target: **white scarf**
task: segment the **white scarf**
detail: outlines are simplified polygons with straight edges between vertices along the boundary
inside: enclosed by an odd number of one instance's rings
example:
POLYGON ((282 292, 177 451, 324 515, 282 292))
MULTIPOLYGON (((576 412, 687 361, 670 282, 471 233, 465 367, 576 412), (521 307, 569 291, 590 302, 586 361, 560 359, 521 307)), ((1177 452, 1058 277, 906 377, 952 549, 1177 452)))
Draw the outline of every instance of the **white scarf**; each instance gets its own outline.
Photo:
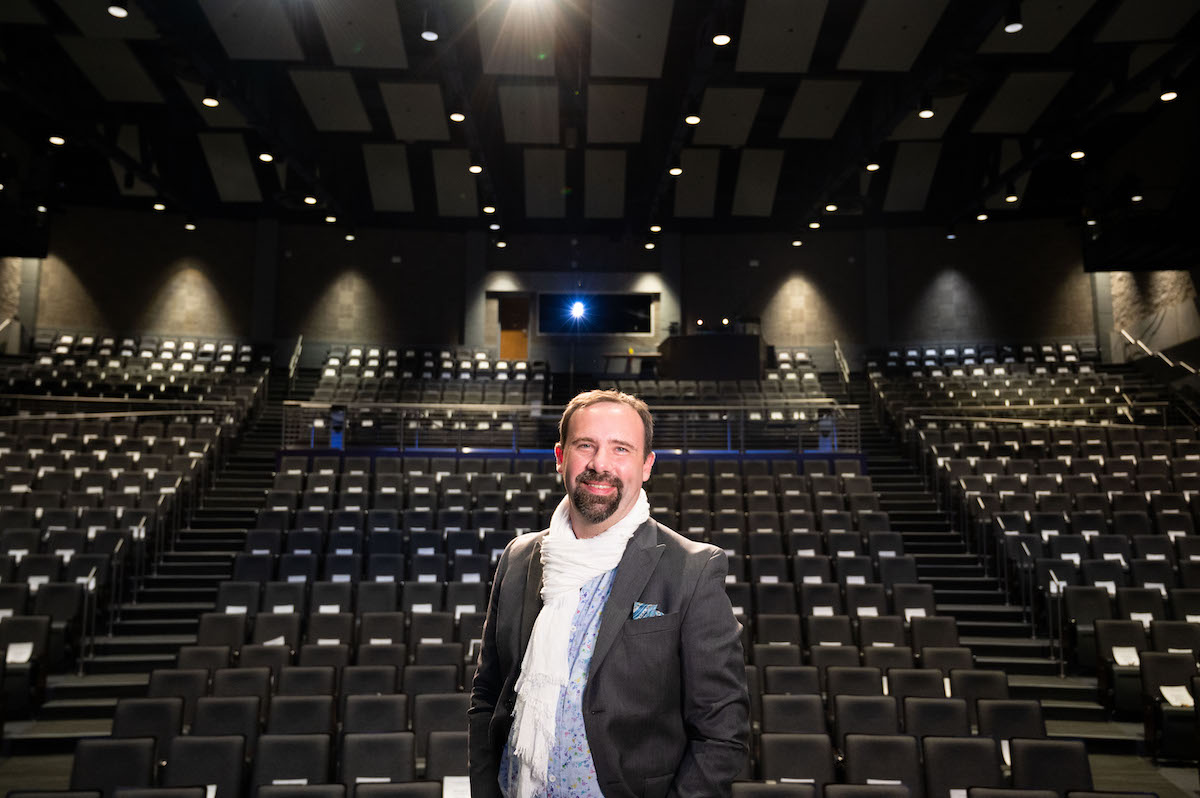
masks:
POLYGON ((577 539, 571 528, 568 510, 570 498, 564 497, 552 517, 548 534, 544 536, 541 545, 543 572, 541 592, 543 606, 534 624, 516 687, 517 696, 514 713, 512 751, 519 761, 517 797, 526 798, 545 792, 549 759, 555 740, 557 709, 561 690, 569 678, 568 655, 571 622, 578 607, 580 588, 590 580, 611 570, 619 564, 631 536, 649 517, 649 504, 644 490, 639 489, 638 500, 627 515, 595 538, 577 539))

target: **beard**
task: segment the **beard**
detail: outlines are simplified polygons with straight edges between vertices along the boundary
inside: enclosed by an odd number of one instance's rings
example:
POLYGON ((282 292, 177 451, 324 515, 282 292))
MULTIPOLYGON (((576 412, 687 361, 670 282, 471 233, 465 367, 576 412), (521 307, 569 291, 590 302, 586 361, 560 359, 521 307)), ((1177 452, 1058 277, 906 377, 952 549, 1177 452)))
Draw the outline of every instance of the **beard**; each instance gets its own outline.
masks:
POLYGON ((601 523, 611 517, 620 505, 623 495, 623 483, 616 476, 604 477, 590 468, 576 477, 576 484, 570 494, 571 503, 580 514, 588 523, 595 524, 601 523), (599 496, 591 493, 581 484, 586 481, 595 484, 611 485, 616 488, 615 492, 606 496, 599 496))

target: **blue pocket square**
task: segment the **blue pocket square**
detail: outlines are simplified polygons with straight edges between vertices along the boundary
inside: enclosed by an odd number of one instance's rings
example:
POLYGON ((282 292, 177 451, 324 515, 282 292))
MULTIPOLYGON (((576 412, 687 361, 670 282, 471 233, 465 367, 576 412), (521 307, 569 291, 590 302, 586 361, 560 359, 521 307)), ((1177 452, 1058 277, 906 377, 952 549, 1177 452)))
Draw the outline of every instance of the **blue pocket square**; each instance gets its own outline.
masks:
POLYGON ((650 604, 635 601, 633 607, 631 618, 636 620, 651 617, 662 616, 663 614, 658 608, 658 604, 650 604))

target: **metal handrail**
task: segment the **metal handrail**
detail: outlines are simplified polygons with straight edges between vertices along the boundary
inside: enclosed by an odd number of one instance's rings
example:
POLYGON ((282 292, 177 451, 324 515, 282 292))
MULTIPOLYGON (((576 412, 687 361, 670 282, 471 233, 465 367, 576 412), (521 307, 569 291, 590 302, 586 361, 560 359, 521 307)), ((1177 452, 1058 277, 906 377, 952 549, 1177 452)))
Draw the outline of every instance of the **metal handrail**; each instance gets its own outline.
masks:
POLYGON ((834 339, 834 351, 835 357, 844 386, 848 384, 850 380, 850 369, 848 363, 840 346, 839 340, 834 339))

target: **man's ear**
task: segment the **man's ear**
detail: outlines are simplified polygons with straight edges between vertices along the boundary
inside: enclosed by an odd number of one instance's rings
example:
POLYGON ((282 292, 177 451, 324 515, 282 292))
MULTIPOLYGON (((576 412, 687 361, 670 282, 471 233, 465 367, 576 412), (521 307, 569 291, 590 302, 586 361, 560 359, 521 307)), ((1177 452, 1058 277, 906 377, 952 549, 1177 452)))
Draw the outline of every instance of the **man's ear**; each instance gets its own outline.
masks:
POLYGON ((554 447, 554 453, 556 464, 556 471, 561 474, 563 473, 563 449, 561 443, 556 443, 554 447))
POLYGON ((656 458, 655 454, 652 450, 644 461, 643 468, 643 482, 647 481, 651 475, 651 470, 656 458))

